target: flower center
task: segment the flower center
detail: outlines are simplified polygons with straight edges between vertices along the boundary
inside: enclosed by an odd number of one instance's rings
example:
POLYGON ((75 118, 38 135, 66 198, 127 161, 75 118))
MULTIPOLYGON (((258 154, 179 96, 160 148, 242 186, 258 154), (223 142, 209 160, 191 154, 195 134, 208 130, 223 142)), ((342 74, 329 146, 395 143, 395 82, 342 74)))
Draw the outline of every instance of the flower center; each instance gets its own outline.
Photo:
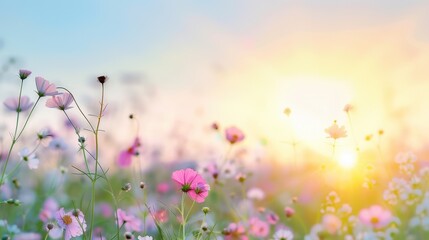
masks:
POLYGON ((185 184, 183 185, 181 190, 186 193, 187 192, 191 190, 191 188, 189 184, 185 184))
POLYGON ((63 222, 67 225, 71 224, 72 222, 72 218, 68 215, 64 215, 62 218, 63 222))
POLYGON ((379 219, 376 217, 372 217, 370 221, 371 223, 375 225, 375 224, 379 223, 379 219))

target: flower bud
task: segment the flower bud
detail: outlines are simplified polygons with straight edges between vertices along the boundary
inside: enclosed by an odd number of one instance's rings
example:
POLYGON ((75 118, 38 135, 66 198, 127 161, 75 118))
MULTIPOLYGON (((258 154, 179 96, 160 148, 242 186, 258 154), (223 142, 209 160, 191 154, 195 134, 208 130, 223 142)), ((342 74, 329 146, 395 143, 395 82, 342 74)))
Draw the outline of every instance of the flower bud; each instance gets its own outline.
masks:
POLYGON ((131 183, 126 183, 126 184, 122 186, 121 190, 126 192, 130 191, 132 187, 131 188, 131 183))
POLYGON ((206 214, 210 212, 210 208, 206 207, 203 207, 202 210, 204 214, 206 214))
POLYGON ((22 69, 20 69, 19 72, 19 76, 21 80, 25 80, 32 72, 28 70, 22 69))
POLYGON ((100 76, 99 75, 98 80, 101 84, 104 84, 108 79, 108 77, 106 76, 100 76))

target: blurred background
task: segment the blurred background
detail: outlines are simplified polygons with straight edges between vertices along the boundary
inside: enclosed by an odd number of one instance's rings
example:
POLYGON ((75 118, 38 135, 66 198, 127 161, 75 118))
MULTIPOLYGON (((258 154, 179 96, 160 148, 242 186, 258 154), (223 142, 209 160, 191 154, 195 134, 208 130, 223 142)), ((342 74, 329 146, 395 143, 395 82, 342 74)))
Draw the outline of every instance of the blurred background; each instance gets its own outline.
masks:
MULTIPOLYGON (((279 162, 291 161, 293 154, 300 154, 305 162, 304 152, 309 151, 329 157, 332 151, 331 142, 324 131, 334 120, 347 127, 349 138, 337 142, 339 151, 353 151, 358 144, 362 151, 376 151, 373 144, 366 144, 365 136, 384 130, 382 148, 392 154, 404 150, 413 149, 425 158, 428 152, 429 116, 427 107, 429 44, 429 17, 427 13, 429 3, 425 1, 332 1, 259 1, 255 0, 229 1, 99 1, 3 1, 0 5, 0 62, 2 69, 0 77, 0 93, 3 98, 17 95, 17 71, 21 68, 31 69, 35 76, 41 76, 76 93, 79 100, 95 113, 99 97, 96 75, 107 75, 111 78, 106 86, 110 124, 104 127, 127 144, 136 127, 131 125, 127 117, 132 112, 139 119, 139 134, 153 144, 161 144, 176 134, 192 140, 194 149, 205 142, 211 123, 216 121, 223 127, 234 125, 242 129, 247 134, 246 145, 265 146, 271 156, 279 162), (349 118, 342 108, 347 104, 353 105, 349 118), (282 112, 286 108, 292 109, 289 117, 282 112), (292 151, 293 142, 297 143, 296 153, 292 151)), ((38 108, 47 113, 33 121, 52 121, 49 114, 59 114, 55 110, 38 108)), ((33 83, 26 85, 24 92, 35 98, 33 83)), ((14 117, 2 108, 1 118, 14 117)), ((11 126, 1 125, 3 130, 11 126)))

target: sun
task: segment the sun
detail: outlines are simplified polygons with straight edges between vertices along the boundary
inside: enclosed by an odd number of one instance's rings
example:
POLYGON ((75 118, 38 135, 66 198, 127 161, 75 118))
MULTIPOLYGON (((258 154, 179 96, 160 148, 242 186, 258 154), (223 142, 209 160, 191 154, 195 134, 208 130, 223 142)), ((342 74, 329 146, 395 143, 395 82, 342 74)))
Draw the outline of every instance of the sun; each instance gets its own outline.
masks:
POLYGON ((340 152, 338 158, 337 157, 338 164, 342 167, 346 169, 351 169, 356 166, 357 160, 357 156, 356 152, 351 150, 347 150, 347 151, 340 152))

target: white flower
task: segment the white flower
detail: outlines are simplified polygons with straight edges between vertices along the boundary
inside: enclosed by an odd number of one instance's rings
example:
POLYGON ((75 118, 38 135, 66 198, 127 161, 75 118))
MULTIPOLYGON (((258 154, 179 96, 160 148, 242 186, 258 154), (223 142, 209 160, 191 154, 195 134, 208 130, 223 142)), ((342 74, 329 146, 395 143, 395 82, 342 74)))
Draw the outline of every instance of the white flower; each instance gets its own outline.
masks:
POLYGON ((28 148, 23 148, 18 154, 20 157, 20 159, 27 162, 30 169, 37 169, 39 164, 39 159, 37 159, 36 155, 29 150, 28 148))
POLYGON ((274 235, 273 236, 274 240, 292 240, 293 238, 293 233, 289 230, 285 229, 281 229, 277 231, 276 231, 274 235))
POLYGON ((265 198, 265 194, 264 191, 258 188, 252 188, 250 189, 249 189, 247 193, 247 197, 250 199, 257 200, 261 200, 265 198))
POLYGON ((153 240, 153 237, 149 236, 143 236, 145 237, 138 236, 138 240, 153 240))

